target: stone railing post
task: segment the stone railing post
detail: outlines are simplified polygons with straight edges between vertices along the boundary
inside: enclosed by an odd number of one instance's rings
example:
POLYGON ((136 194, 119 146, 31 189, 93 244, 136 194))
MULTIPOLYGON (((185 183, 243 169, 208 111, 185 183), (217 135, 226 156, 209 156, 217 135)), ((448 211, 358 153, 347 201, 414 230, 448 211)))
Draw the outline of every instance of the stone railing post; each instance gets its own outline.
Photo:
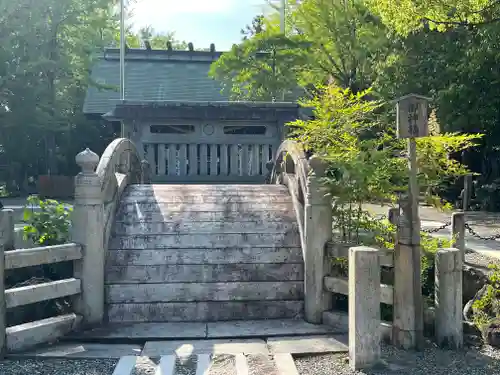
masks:
POLYGON ((462 313, 463 309, 462 300, 462 270, 463 264, 460 250, 453 248, 448 249, 441 249, 436 253, 435 264, 435 304, 436 308, 435 327, 435 331, 436 341, 439 346, 455 349, 461 348, 463 344, 463 321, 462 313))
POLYGON ((451 237, 452 247, 458 249, 461 253, 462 261, 466 260, 465 259, 465 216, 464 212, 456 212, 452 214, 451 222, 452 228, 452 232, 451 237))
POLYGON ((311 323, 318 324, 322 323, 322 316, 323 312, 330 309, 332 302, 332 297, 331 293, 325 292, 323 286, 323 280, 326 273, 325 250, 325 245, 332 237, 332 207, 331 196, 320 182, 326 168, 323 162, 317 157, 312 157, 309 161, 311 168, 311 172, 307 179, 304 219, 305 248, 305 280, 304 284, 305 294, 305 320, 311 323))
POLYGON ((381 337, 380 325, 381 321, 380 310, 380 297, 381 293, 380 278, 380 263, 378 249, 361 246, 349 248, 349 258, 348 262, 349 276, 349 299, 348 303, 349 319, 348 327, 349 357, 349 364, 352 369, 356 370, 374 366, 379 362, 381 353, 380 347, 381 337))
POLYGON ((7 209, 0 210, 0 359, 4 357, 6 349, 6 311, 5 288, 5 251, 13 249, 14 229, 14 215, 13 210, 7 209))
POLYGON ((151 168, 150 163, 146 160, 145 159, 141 161, 141 184, 151 184, 151 177, 152 179, 151 172, 151 168))
POLYGON ((75 277, 81 279, 81 294, 75 299, 75 312, 83 316, 83 323, 88 326, 100 324, 104 316, 104 262, 105 258, 104 245, 104 235, 103 198, 101 190, 101 181, 95 170, 99 160, 99 156, 87 148, 76 156, 76 163, 83 169, 75 178, 75 197, 74 210, 72 214, 72 241, 83 246, 83 259, 79 262, 75 262, 75 277))

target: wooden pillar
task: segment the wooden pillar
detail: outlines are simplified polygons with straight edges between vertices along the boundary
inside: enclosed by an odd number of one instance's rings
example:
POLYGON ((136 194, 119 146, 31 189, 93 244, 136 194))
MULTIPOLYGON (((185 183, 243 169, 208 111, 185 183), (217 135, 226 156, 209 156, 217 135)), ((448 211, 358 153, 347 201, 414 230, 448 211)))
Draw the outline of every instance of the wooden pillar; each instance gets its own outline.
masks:
POLYGON ((324 291, 323 286, 323 280, 326 273, 325 251, 326 243, 332 238, 332 211, 331 196, 321 185, 319 180, 322 176, 325 170, 325 165, 317 157, 312 157, 309 162, 312 170, 307 180, 307 193, 306 197, 304 218, 305 250, 305 279, 304 283, 305 295, 305 320, 311 323, 318 324, 322 323, 322 316, 323 312, 330 309, 332 301, 332 294, 324 291))
POLYGON ((104 246, 104 232, 103 199, 101 188, 101 182, 99 176, 94 172, 99 160, 99 156, 87 148, 76 156, 76 162, 83 170, 75 177, 75 197, 74 210, 72 214, 72 240, 76 243, 81 244, 83 248, 83 257, 80 263, 75 262, 75 277, 81 279, 81 293, 75 300, 75 311, 82 316, 85 325, 89 326, 102 323, 104 315, 104 263, 105 259, 104 246))

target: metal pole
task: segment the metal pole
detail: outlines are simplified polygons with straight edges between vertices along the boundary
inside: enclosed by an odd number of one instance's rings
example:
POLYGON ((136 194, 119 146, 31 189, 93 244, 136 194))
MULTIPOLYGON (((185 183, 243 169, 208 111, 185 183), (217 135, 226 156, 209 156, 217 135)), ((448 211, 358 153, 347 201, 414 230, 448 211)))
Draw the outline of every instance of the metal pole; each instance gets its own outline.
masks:
POLYGON ((121 100, 125 100, 125 4, 125 0, 120 0, 120 96, 121 100))

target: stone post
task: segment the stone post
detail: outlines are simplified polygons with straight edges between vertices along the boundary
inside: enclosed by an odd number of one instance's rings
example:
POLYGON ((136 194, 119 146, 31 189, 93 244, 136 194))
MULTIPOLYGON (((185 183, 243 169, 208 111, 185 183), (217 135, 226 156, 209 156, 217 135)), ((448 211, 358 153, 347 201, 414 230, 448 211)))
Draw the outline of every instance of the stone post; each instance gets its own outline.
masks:
POLYGON ((438 250, 435 260, 435 304, 436 308, 435 329, 436 341, 439 346, 455 349, 461 348, 463 345, 462 298, 462 265, 463 267, 461 252, 457 249, 451 248, 438 250))
POLYGON ((141 184, 151 184, 151 167, 148 161, 144 159, 144 160, 141 161, 141 184))
POLYGON ((452 222, 452 232, 451 236, 452 247, 458 249, 461 253, 462 261, 466 260, 465 259, 465 216, 464 212, 456 212, 452 214, 451 224, 452 222))
POLYGON ((14 215, 13 210, 7 209, 0 210, 0 360, 4 357, 6 350, 6 311, 5 288, 5 251, 13 248, 14 228, 14 215))
POLYGON ((381 334, 380 327, 381 320, 380 311, 380 297, 381 293, 380 278, 380 263, 378 250, 372 248, 360 246, 362 247, 354 247, 349 249, 349 299, 348 303, 349 319, 348 329, 349 355, 349 364, 352 369, 357 370, 374 366, 380 361, 380 351, 381 334))
POLYGON ((322 323, 322 316, 323 312, 330 309, 332 302, 332 297, 331 293, 325 292, 323 286, 323 280, 326 273, 325 250, 326 244, 332 237, 332 207, 331 196, 321 184, 320 180, 326 168, 323 162, 318 158, 313 156, 309 161, 311 168, 311 172, 307 179, 304 219, 305 249, 305 280, 304 284, 305 296, 305 320, 316 325, 322 323))
POLYGON ((412 197, 402 197, 401 202, 402 214, 399 221, 397 236, 397 243, 395 244, 394 261, 394 296, 393 345, 406 349, 419 349, 423 347, 423 306, 420 275, 421 266, 420 243, 420 235, 419 231, 420 225, 418 216, 415 216, 414 202, 412 197))
POLYGON ((81 279, 82 285, 82 292, 75 301, 75 311, 82 315, 84 324, 90 326, 102 323, 104 315, 104 262, 105 258, 104 239, 103 197, 101 190, 101 182, 99 176, 94 172, 99 160, 99 156, 87 148, 76 156, 76 163, 83 169, 75 178, 75 197, 74 210, 72 216, 72 240, 76 243, 81 244, 83 248, 83 257, 81 261, 75 263, 75 277, 81 279))

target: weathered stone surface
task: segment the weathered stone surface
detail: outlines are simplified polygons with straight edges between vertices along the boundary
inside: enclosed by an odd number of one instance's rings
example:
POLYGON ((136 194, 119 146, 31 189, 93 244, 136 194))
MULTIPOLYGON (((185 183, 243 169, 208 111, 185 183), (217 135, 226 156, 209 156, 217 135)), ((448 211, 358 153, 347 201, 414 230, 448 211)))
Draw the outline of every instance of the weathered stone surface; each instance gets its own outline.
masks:
POLYGON ((109 344, 87 343, 61 343, 35 350, 14 354, 10 357, 31 358, 39 358, 37 357, 50 358, 119 358, 123 356, 140 355, 142 348, 140 345, 124 344, 109 344))
POLYGON ((5 269, 11 269, 20 268, 60 262, 81 259, 82 257, 82 248, 79 244, 69 243, 68 244, 56 245, 32 248, 28 249, 21 249, 9 251, 5 253, 5 269))
POLYGON ((271 353, 309 354, 314 353, 323 353, 346 352, 348 351, 347 340, 347 336, 310 336, 288 337, 269 338, 267 342, 271 353))
POLYGON ((183 264, 224 264, 247 263, 257 264, 262 263, 297 263, 302 262, 302 251, 300 247, 263 248, 253 248, 199 249, 191 249, 187 250, 181 249, 143 250, 112 250, 108 251, 108 262, 109 266, 144 265, 183 264))
POLYGON ((115 284, 106 286, 106 295, 108 303, 175 302, 214 301, 244 301, 267 300, 291 300, 303 298, 303 282, 231 282, 229 283, 213 283, 141 284, 115 284))
POLYGON ((102 342, 109 340, 116 342, 116 340, 127 340, 142 339, 146 340, 153 339, 197 339, 206 337, 206 323, 192 322, 180 322, 176 323, 144 323, 122 324, 112 324, 95 329, 67 335, 65 339, 74 342, 79 341, 98 340, 102 342))
POLYGON ((118 249, 154 249, 183 248, 188 249, 199 248, 258 247, 295 247, 300 246, 300 242, 298 234, 294 232, 284 233, 274 233, 270 234, 254 233, 228 234, 183 234, 161 235, 142 235, 113 237, 109 245, 109 249, 113 250, 118 249))
POLYGON ((210 321, 241 319, 302 318, 304 308, 304 270, 301 245, 292 200, 285 187, 272 185, 153 185, 148 187, 131 186, 124 191, 106 258, 106 296, 109 320, 118 322, 133 321, 210 321))
POLYGON ((6 338, 7 348, 10 352, 26 350, 42 343, 53 342, 55 341, 77 328, 81 321, 81 317, 74 314, 69 314, 45 319, 6 328, 6 338))
POLYGON ((184 303, 180 302, 170 303, 144 303, 108 304, 108 317, 110 322, 170 322, 193 321, 206 322, 236 320, 248 320, 265 319, 271 317, 275 319, 299 319, 303 318, 303 301, 298 300, 294 301, 221 301, 193 302, 184 303))
POLYGON ((135 213, 121 214, 117 215, 116 223, 129 223, 133 224, 137 223, 158 222, 172 223, 187 222, 206 222, 234 221, 245 222, 243 221, 257 222, 288 221, 295 222, 295 213, 293 210, 281 211, 275 211, 270 205, 264 210, 244 214, 236 211, 191 211, 183 209, 174 211, 140 212, 140 216, 136 211, 135 213))
POLYGON ((132 185, 128 187, 125 193, 129 196, 141 196, 154 195, 158 193, 167 193, 175 195, 185 195, 190 194, 209 193, 213 194, 217 193, 222 194, 243 194, 255 192, 278 193, 288 194, 288 190, 286 186, 275 184, 277 185, 236 184, 238 185, 230 184, 219 185, 211 184, 157 184, 155 185, 132 185))
POLYGON ((299 375, 299 373, 297 369, 293 358, 291 354, 289 353, 279 353, 274 355, 274 360, 279 374, 284 375, 299 375))
POLYGON ((486 342, 490 345, 494 347, 500 347, 500 321, 495 321, 491 323, 484 329, 484 335, 486 342))
POLYGON ((111 266, 107 267, 106 284, 133 283, 172 283, 195 282, 205 283, 210 282, 251 281, 288 281, 303 280, 303 264, 296 263, 241 264, 215 264, 183 265, 179 264, 175 265, 139 266, 111 266))
POLYGON ((467 266, 463 266, 463 300, 466 301, 473 299, 476 294, 488 281, 488 279, 485 272, 479 269, 473 267, 467 266))
POLYGON ((9 308, 26 305, 42 301, 79 294, 81 290, 81 280, 72 278, 70 279, 60 280, 8 289, 5 293, 5 300, 7 308, 9 308))
POLYGON ((302 320, 263 320, 259 321, 222 322, 207 323, 207 338, 240 337, 267 337, 293 335, 312 335, 317 334, 319 335, 331 333, 332 329, 326 326, 310 324, 302 320))
POLYGON ((230 339, 228 340, 207 340, 185 341, 150 341, 145 344, 141 354, 142 356, 155 357, 166 355, 175 354, 179 356, 183 356, 193 354, 236 354, 240 353, 253 354, 268 354, 269 352, 265 341, 257 339, 235 340, 230 339))
POLYGON ((462 289, 462 252, 454 248, 448 249, 441 249, 436 253, 435 264, 435 302, 436 308, 435 331, 436 341, 438 345, 457 349, 463 346, 462 289))
POLYGON ((292 204, 288 202, 280 202, 272 203, 272 207, 270 207, 270 203, 262 202, 248 202, 210 203, 197 204, 175 203, 155 203, 130 203, 121 204, 117 215, 140 213, 147 212, 160 212, 165 213, 183 211, 188 210, 192 212, 200 211, 223 212, 228 212, 233 211, 237 212, 241 215, 252 215, 256 212, 268 210, 272 208, 273 211, 288 211, 293 210, 292 204))
POLYGON ((297 231, 297 225, 292 219, 286 220, 278 220, 269 222, 264 220, 248 221, 240 221, 224 220, 216 222, 208 221, 192 222, 187 220, 174 222, 146 222, 126 223, 120 222, 116 224, 114 229, 115 235, 163 234, 200 233, 225 233, 223 234, 241 233, 250 231, 254 233, 276 233, 292 231, 297 231))
POLYGON ((214 193, 209 195, 204 194, 194 195, 179 195, 167 193, 157 194, 153 196, 146 196, 142 197, 132 196, 124 196, 122 199, 122 204, 135 204, 142 205, 146 204, 149 206, 168 204, 172 204, 193 205, 191 204, 202 205, 244 203, 264 203, 268 204, 285 203, 291 204, 292 202, 291 197, 282 193, 274 194, 263 191, 257 193, 249 191, 241 194, 218 194, 214 193))
POLYGON ((381 320, 380 315, 380 263, 378 251, 372 248, 360 246, 349 249, 349 364, 351 368, 356 370, 373 366, 380 360, 381 351, 380 346, 381 339, 380 324, 381 320))

